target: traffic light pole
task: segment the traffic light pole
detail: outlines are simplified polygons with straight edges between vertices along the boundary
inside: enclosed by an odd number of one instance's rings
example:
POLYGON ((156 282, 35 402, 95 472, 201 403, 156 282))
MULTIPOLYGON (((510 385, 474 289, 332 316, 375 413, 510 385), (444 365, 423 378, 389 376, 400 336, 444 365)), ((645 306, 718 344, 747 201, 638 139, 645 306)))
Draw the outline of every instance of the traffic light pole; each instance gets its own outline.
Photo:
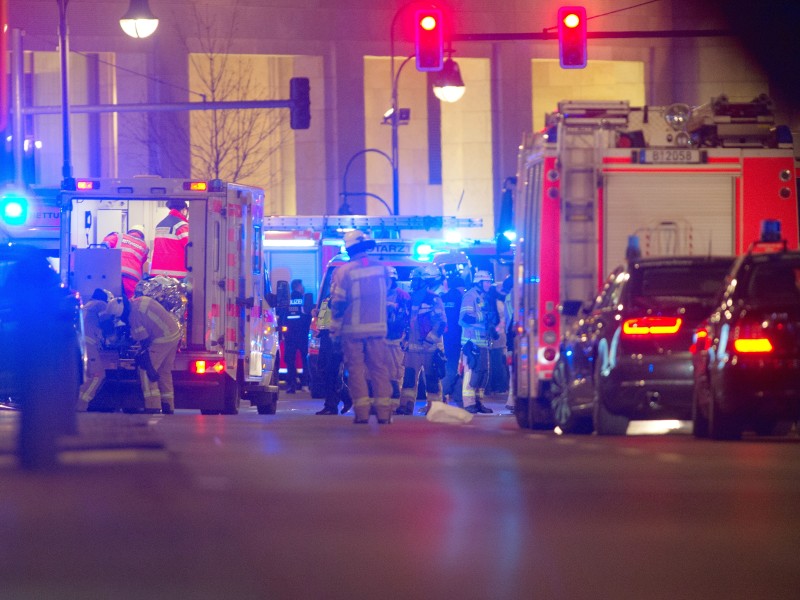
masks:
POLYGON ((399 141, 398 136, 399 118, 398 84, 400 75, 403 69, 409 61, 415 58, 415 54, 406 58, 400 66, 396 73, 393 72, 392 91, 392 103, 391 126, 392 133, 391 146, 392 177, 393 191, 393 214, 398 216, 399 212, 399 141))
MULTIPOLYGON (((666 38, 718 37, 724 37, 734 35, 731 31, 725 30, 656 30, 652 31, 615 31, 587 32, 587 38, 592 39, 605 39, 666 38)), ((476 33, 452 34, 452 41, 508 41, 531 40, 558 40, 558 32, 545 30, 541 32, 499 33, 476 33)))
POLYGON ((68 84, 69 78, 68 58, 69 54, 68 37, 66 17, 67 7, 69 0, 57 0, 59 12, 59 41, 60 53, 61 97, 63 156, 62 175, 63 179, 72 179, 72 173, 70 134, 70 113, 68 84))

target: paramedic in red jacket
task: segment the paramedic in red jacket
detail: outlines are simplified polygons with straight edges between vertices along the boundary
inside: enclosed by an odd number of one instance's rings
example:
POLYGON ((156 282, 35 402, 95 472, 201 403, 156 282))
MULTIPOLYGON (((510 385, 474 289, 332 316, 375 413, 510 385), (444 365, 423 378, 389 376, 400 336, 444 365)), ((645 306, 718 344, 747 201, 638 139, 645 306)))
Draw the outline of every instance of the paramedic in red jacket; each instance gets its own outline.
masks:
POLYGON ((124 235, 114 232, 106 236, 103 240, 110 248, 118 248, 122 250, 121 265, 123 291, 129 299, 133 298, 136 284, 142 279, 145 264, 149 254, 149 248, 145 240, 144 225, 133 225, 124 235))
POLYGON ((156 225, 150 269, 150 274, 154 276, 161 275, 181 279, 185 278, 187 274, 185 250, 189 240, 188 205, 184 200, 176 199, 169 199, 166 204, 169 214, 156 225))

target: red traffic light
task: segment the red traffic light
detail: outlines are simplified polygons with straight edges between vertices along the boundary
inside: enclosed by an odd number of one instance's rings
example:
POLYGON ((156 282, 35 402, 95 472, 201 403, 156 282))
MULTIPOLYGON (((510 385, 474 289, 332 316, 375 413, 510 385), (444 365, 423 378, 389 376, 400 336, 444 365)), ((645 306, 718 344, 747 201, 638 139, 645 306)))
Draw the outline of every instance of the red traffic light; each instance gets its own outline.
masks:
POLYGON ((565 68, 585 68, 587 64, 587 41, 586 8, 578 6, 565 6, 558 9, 558 34, 560 67, 565 68))
POLYGON ((420 71, 440 71, 443 67, 443 45, 444 41, 442 11, 438 9, 415 10, 415 20, 414 24, 415 36, 416 69, 420 71))

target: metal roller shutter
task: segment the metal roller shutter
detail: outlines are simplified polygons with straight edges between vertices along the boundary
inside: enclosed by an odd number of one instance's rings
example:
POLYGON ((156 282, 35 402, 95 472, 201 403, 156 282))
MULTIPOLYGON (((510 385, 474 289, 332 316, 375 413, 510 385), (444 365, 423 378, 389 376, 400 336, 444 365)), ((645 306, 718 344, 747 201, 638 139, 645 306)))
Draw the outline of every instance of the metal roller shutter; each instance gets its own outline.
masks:
POLYGON ((695 254, 730 255, 734 253, 734 178, 729 175, 700 173, 696 174, 610 173, 605 175, 604 235, 604 272, 608 273, 624 260, 629 235, 638 235, 643 256, 657 256, 677 254, 695 254))

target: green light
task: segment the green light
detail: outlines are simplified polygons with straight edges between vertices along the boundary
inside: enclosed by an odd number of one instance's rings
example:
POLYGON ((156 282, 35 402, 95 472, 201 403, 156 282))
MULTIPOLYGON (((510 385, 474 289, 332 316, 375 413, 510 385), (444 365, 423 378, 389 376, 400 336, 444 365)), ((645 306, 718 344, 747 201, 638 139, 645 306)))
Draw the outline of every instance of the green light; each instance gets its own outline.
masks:
POLYGON ((28 212, 28 199, 23 196, 16 193, 7 193, 0 198, 0 218, 6 224, 10 226, 19 226, 24 225, 27 220, 28 212))

